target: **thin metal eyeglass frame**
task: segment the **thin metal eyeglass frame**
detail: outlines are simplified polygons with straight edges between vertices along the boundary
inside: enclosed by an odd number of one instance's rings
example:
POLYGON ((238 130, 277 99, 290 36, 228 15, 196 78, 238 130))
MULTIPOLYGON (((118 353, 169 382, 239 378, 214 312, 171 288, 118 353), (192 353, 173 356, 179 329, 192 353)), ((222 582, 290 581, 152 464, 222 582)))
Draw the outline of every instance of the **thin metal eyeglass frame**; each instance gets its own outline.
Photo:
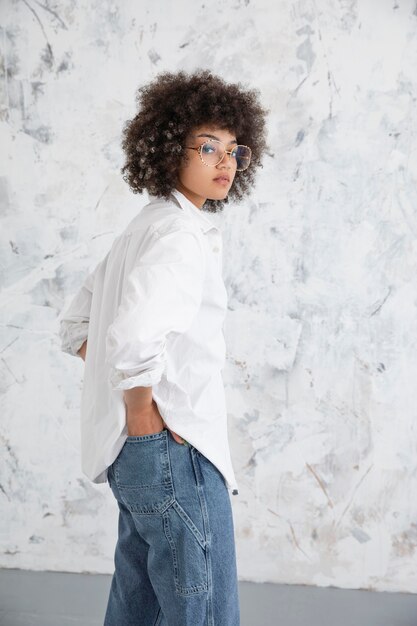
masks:
POLYGON ((250 147, 242 144, 238 144, 231 149, 233 150, 227 151, 224 143, 218 140, 210 140, 203 142, 200 146, 196 147, 185 146, 185 148, 196 150, 198 151, 200 158, 204 165, 210 167, 214 167, 218 165, 223 159, 226 153, 230 155, 232 154, 232 151, 239 147, 245 147, 249 149, 250 153, 249 163, 247 167, 242 169, 238 169, 235 171, 245 171, 249 167, 251 158, 252 152, 250 147), (206 144, 211 144, 213 143, 219 143, 223 145, 224 149, 224 153, 221 158, 216 164, 210 165, 206 163, 203 159, 201 154, 203 146, 206 144))

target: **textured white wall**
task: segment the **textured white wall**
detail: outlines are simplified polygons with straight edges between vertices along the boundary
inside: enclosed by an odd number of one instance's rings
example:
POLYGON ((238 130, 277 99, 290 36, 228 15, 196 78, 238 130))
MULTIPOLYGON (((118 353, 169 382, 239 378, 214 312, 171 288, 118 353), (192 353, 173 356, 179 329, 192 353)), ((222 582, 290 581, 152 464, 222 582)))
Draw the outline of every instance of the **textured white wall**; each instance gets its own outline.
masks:
POLYGON ((224 234, 224 273, 230 299, 226 330, 228 359, 224 374, 228 402, 230 441, 241 494, 233 499, 240 580, 417 592, 417 440, 416 435, 417 315, 417 208, 416 108, 417 9, 415 0, 271 0, 198 3, 188 0, 109 3, 105 1, 40 3, 7 1, 0 5, 2 62, 0 136, 2 158, 0 174, 1 222, 0 258, 1 280, 0 567, 112 573, 118 509, 107 485, 92 485, 79 471, 79 405, 84 363, 59 352, 57 315, 124 226, 148 199, 132 195, 121 177, 120 129, 135 109, 134 92, 161 70, 208 68, 229 80, 260 88, 264 104, 271 109, 268 141, 273 148, 251 197, 242 206, 232 206, 218 219, 224 234))

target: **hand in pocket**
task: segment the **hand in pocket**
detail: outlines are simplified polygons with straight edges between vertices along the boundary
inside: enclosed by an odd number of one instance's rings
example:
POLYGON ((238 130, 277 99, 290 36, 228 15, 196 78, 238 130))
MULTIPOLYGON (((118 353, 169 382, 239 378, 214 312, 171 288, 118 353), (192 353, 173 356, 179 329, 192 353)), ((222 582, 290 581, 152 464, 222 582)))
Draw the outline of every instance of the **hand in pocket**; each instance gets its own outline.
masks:
POLYGON ((176 442, 180 444, 184 444, 186 443, 184 439, 176 433, 170 429, 168 427, 162 418, 161 417, 164 428, 168 429, 176 442))
POLYGON ((128 430, 128 436, 142 436, 148 434, 154 434, 161 431, 165 428, 170 431, 175 441, 180 444, 184 444, 185 440, 180 436, 168 427, 159 412, 156 402, 152 398, 152 403, 150 411, 145 414, 136 415, 134 419, 128 414, 127 420, 128 430))

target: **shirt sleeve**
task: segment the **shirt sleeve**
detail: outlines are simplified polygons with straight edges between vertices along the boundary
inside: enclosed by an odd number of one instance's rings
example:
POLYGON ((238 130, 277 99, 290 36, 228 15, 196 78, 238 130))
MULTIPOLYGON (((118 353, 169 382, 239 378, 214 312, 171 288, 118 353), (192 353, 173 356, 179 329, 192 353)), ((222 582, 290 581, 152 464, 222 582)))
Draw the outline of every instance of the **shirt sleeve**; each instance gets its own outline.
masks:
POLYGON ((95 274, 100 264, 100 262, 93 271, 89 274, 80 288, 73 298, 69 305, 60 316, 60 328, 59 335, 61 339, 61 350, 71 355, 81 357, 78 353, 79 350, 88 336, 89 321, 94 281, 95 274))
POLYGON ((169 333, 184 333, 191 325, 201 304, 204 272, 204 255, 198 236, 190 230, 180 230, 177 226, 176 230, 161 234, 156 230, 146 250, 142 252, 127 278, 126 285, 115 319, 109 327, 106 336, 106 360, 110 366, 109 375, 109 382, 112 389, 128 389, 138 386, 150 387, 160 381, 166 365, 166 341, 169 333))

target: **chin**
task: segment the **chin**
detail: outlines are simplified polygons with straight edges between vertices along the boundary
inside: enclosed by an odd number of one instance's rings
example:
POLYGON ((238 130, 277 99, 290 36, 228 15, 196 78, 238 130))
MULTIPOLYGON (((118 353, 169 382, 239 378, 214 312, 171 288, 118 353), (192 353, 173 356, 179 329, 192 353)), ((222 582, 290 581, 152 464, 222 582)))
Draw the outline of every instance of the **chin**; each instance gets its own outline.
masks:
POLYGON ((221 200, 225 199, 228 195, 228 192, 223 192, 225 193, 220 193, 216 195, 213 195, 207 196, 208 199, 213 200, 221 200))
POLYGON ((230 188, 228 188, 220 189, 222 188, 218 189, 216 193, 216 197, 223 197, 227 196, 230 190, 230 188))

